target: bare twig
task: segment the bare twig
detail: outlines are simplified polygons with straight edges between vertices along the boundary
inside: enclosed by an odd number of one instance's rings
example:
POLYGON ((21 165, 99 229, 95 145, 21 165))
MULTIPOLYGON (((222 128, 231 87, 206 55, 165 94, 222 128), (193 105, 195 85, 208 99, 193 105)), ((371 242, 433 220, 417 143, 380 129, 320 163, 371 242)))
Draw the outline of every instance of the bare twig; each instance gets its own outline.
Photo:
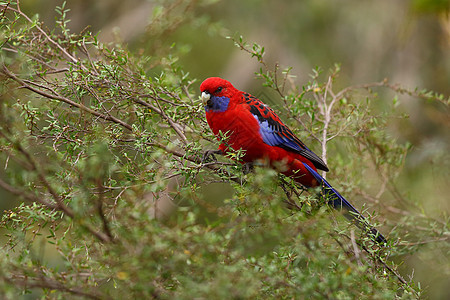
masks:
POLYGON ((353 249, 354 255, 355 253, 355 257, 359 266, 363 266, 362 265, 360 258, 360 251, 356 243, 355 238, 355 234, 353 229, 351 229, 350 232, 350 236, 353 249))
POLYGON ((166 119, 169 124, 174 130, 181 139, 184 144, 186 145, 188 141, 186 137, 182 131, 181 133, 180 126, 177 124, 168 116, 167 115, 162 108, 158 100, 155 99, 156 102, 159 108, 160 113, 161 111, 161 116, 166 119))
POLYGON ((1 278, 10 284, 18 286, 22 286, 28 288, 42 288, 52 290, 57 290, 68 293, 73 295, 85 297, 91 299, 105 299, 105 297, 96 291, 87 291, 85 287, 81 288, 75 287, 68 287, 67 285, 43 275, 36 278, 29 277, 21 275, 13 275, 13 277, 9 278, 5 276, 1 278))
POLYGON ((16 188, 4 181, 0 178, 0 187, 12 194, 24 198, 26 201, 39 203, 42 204, 51 209, 55 209, 56 205, 49 203, 45 201, 41 198, 34 195, 18 189, 16 188))
MULTIPOLYGON (((332 87, 332 78, 333 77, 329 76, 328 81, 326 85, 324 94, 318 98, 322 101, 319 101, 318 103, 321 112, 324 117, 321 145, 322 147, 322 159, 326 166, 327 162, 327 147, 328 129, 330 124, 331 118, 331 113, 333 106, 336 101, 336 98, 333 98, 329 105, 327 102, 327 93, 331 91, 332 87)), ((327 173, 323 172, 322 176, 326 179, 326 174, 327 173)))
POLYGON ((103 207, 104 201, 103 196, 103 192, 104 188, 102 183, 100 179, 98 180, 97 181, 97 186, 99 190, 98 194, 97 205, 97 211, 103 225, 103 230, 108 237, 110 241, 114 240, 112 233, 110 229, 109 223, 104 213, 103 207))

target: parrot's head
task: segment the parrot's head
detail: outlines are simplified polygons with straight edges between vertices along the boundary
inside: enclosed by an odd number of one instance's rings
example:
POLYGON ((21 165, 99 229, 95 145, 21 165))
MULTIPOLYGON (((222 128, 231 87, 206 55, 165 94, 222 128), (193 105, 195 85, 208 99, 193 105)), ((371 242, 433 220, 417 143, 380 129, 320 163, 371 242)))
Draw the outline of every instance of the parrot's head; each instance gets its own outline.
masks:
POLYGON ((203 81, 200 87, 201 95, 202 100, 206 111, 219 112, 223 112, 227 110, 234 96, 238 90, 234 88, 232 84, 228 81, 218 77, 210 77, 203 81))

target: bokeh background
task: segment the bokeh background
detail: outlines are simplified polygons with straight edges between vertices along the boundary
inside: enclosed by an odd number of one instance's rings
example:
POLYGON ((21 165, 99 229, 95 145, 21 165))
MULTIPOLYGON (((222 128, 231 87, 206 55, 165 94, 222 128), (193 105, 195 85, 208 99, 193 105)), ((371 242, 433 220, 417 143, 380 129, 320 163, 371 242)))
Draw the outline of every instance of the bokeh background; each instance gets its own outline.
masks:
MULTIPOLYGON (((345 86, 380 81, 386 78, 405 87, 433 90, 448 96, 450 92, 450 28, 448 0, 383 0, 371 1, 349 0, 280 0, 276 1, 246 0, 209 1, 73 0, 67 2, 69 26, 72 32, 80 32, 88 27, 93 32, 99 32, 98 39, 106 43, 124 42, 133 52, 145 54, 173 49, 179 57, 179 63, 191 78, 197 78, 196 86, 208 76, 220 76, 228 79, 240 89, 258 95, 262 93, 261 81, 256 80, 254 74, 260 67, 256 61, 233 45, 233 41, 224 37, 242 35, 248 42, 256 42, 265 47, 265 58, 269 65, 279 64, 283 67, 291 66, 298 84, 306 84, 312 69, 318 66, 326 70, 339 62, 342 70, 339 84, 345 86), (172 22, 177 25, 170 30, 161 30, 163 22, 172 22), (168 13, 161 14, 160 6, 173 7, 168 13)), ((413 144, 400 179, 400 186, 411 195, 411 199, 420 203, 426 212, 437 218, 444 212, 450 212, 450 199, 448 195, 449 167, 450 120, 447 107, 438 103, 428 103, 421 99, 405 96, 400 99, 400 108, 409 115, 408 121, 394 122, 390 128, 400 141, 409 141, 413 144)), ((408 262, 415 271, 415 278, 428 288, 430 297, 450 297, 447 285, 450 275, 450 268, 444 254, 436 252, 436 259, 445 265, 443 274, 436 274, 431 266, 422 262, 420 254, 408 262)), ((54 27, 57 14, 54 7, 62 5, 63 1, 49 0, 25 0, 20 2, 23 10, 29 15, 38 14, 50 30, 54 27)), ((0 212, 18 204, 11 197, 0 190, 0 212)), ((386 105, 393 97, 385 97, 386 105)))

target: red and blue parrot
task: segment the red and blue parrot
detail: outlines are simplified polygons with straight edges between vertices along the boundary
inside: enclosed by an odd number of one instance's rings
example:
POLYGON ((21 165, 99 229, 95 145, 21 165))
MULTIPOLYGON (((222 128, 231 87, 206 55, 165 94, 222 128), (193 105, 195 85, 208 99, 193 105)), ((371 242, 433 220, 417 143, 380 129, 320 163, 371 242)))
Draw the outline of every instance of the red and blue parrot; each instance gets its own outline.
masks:
POLYGON ((345 215, 363 227, 368 228, 375 240, 380 243, 385 243, 386 239, 374 228, 369 226, 359 211, 353 206, 320 175, 317 170, 329 171, 327 165, 299 139, 292 132, 280 119, 272 109, 255 97, 247 93, 238 90, 228 81, 218 77, 213 77, 205 79, 200 87, 201 96, 206 112, 206 119, 211 129, 218 139, 221 140, 221 133, 226 134, 227 138, 225 143, 220 144, 219 149, 221 153, 226 153, 230 147, 234 150, 244 150, 242 162, 246 163, 263 162, 278 170, 283 174, 292 178, 298 183, 308 188, 320 186, 330 204, 337 209, 344 209, 349 212, 345 215))

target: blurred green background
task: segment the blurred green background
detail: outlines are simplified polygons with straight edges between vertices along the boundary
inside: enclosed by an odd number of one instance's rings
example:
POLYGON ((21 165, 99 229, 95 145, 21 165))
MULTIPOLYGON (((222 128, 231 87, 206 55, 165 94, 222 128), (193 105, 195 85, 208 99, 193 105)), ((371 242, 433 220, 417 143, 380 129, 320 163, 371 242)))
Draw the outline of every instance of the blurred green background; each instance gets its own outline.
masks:
MULTIPOLYGON (((450 28, 448 0, 426 0, 402 1, 380 0, 376 1, 342 0, 267 1, 253 0, 206 1, 72 0, 65 6, 71 9, 67 17, 72 21, 68 24, 72 32, 79 32, 90 26, 89 31, 99 32, 99 39, 104 42, 125 42, 133 52, 146 54, 171 48, 179 55, 179 63, 191 78, 197 78, 197 87, 205 77, 218 76, 226 78, 239 88, 257 95, 261 94, 261 81, 255 80, 254 73, 261 67, 245 53, 236 48, 226 36, 243 35, 248 42, 256 42, 265 47, 265 58, 270 65, 278 63, 283 67, 292 66, 298 84, 306 84, 312 69, 317 66, 326 70, 339 62, 342 70, 339 85, 345 86, 380 81, 386 78, 405 87, 433 90, 448 96, 450 92, 450 28), (159 30, 169 18, 180 23, 171 30, 159 30), (160 15, 160 5, 173 7, 168 14, 160 15)), ((427 103, 420 99, 405 96, 400 99, 401 109, 410 116, 406 121, 393 121, 390 130, 402 141, 409 141, 413 144, 400 179, 400 186, 432 216, 450 211, 450 198, 446 189, 449 182, 449 127, 450 121, 447 108, 437 103, 427 103)), ((415 278, 428 287, 442 291, 429 291, 431 296, 450 296, 444 289, 450 275, 449 266, 446 273, 430 275, 433 266, 423 264, 419 255, 409 262, 416 270, 415 278)), ((22 10, 29 15, 38 14, 50 30, 54 25, 56 16, 55 7, 61 5, 63 1, 43 0, 21 0, 22 10)), ((0 212, 17 204, 9 195, 0 189, 0 212)), ((437 263, 449 264, 444 254, 436 253, 437 263)), ((392 97, 385 96, 386 104, 380 102, 380 110, 392 101, 392 97)))

